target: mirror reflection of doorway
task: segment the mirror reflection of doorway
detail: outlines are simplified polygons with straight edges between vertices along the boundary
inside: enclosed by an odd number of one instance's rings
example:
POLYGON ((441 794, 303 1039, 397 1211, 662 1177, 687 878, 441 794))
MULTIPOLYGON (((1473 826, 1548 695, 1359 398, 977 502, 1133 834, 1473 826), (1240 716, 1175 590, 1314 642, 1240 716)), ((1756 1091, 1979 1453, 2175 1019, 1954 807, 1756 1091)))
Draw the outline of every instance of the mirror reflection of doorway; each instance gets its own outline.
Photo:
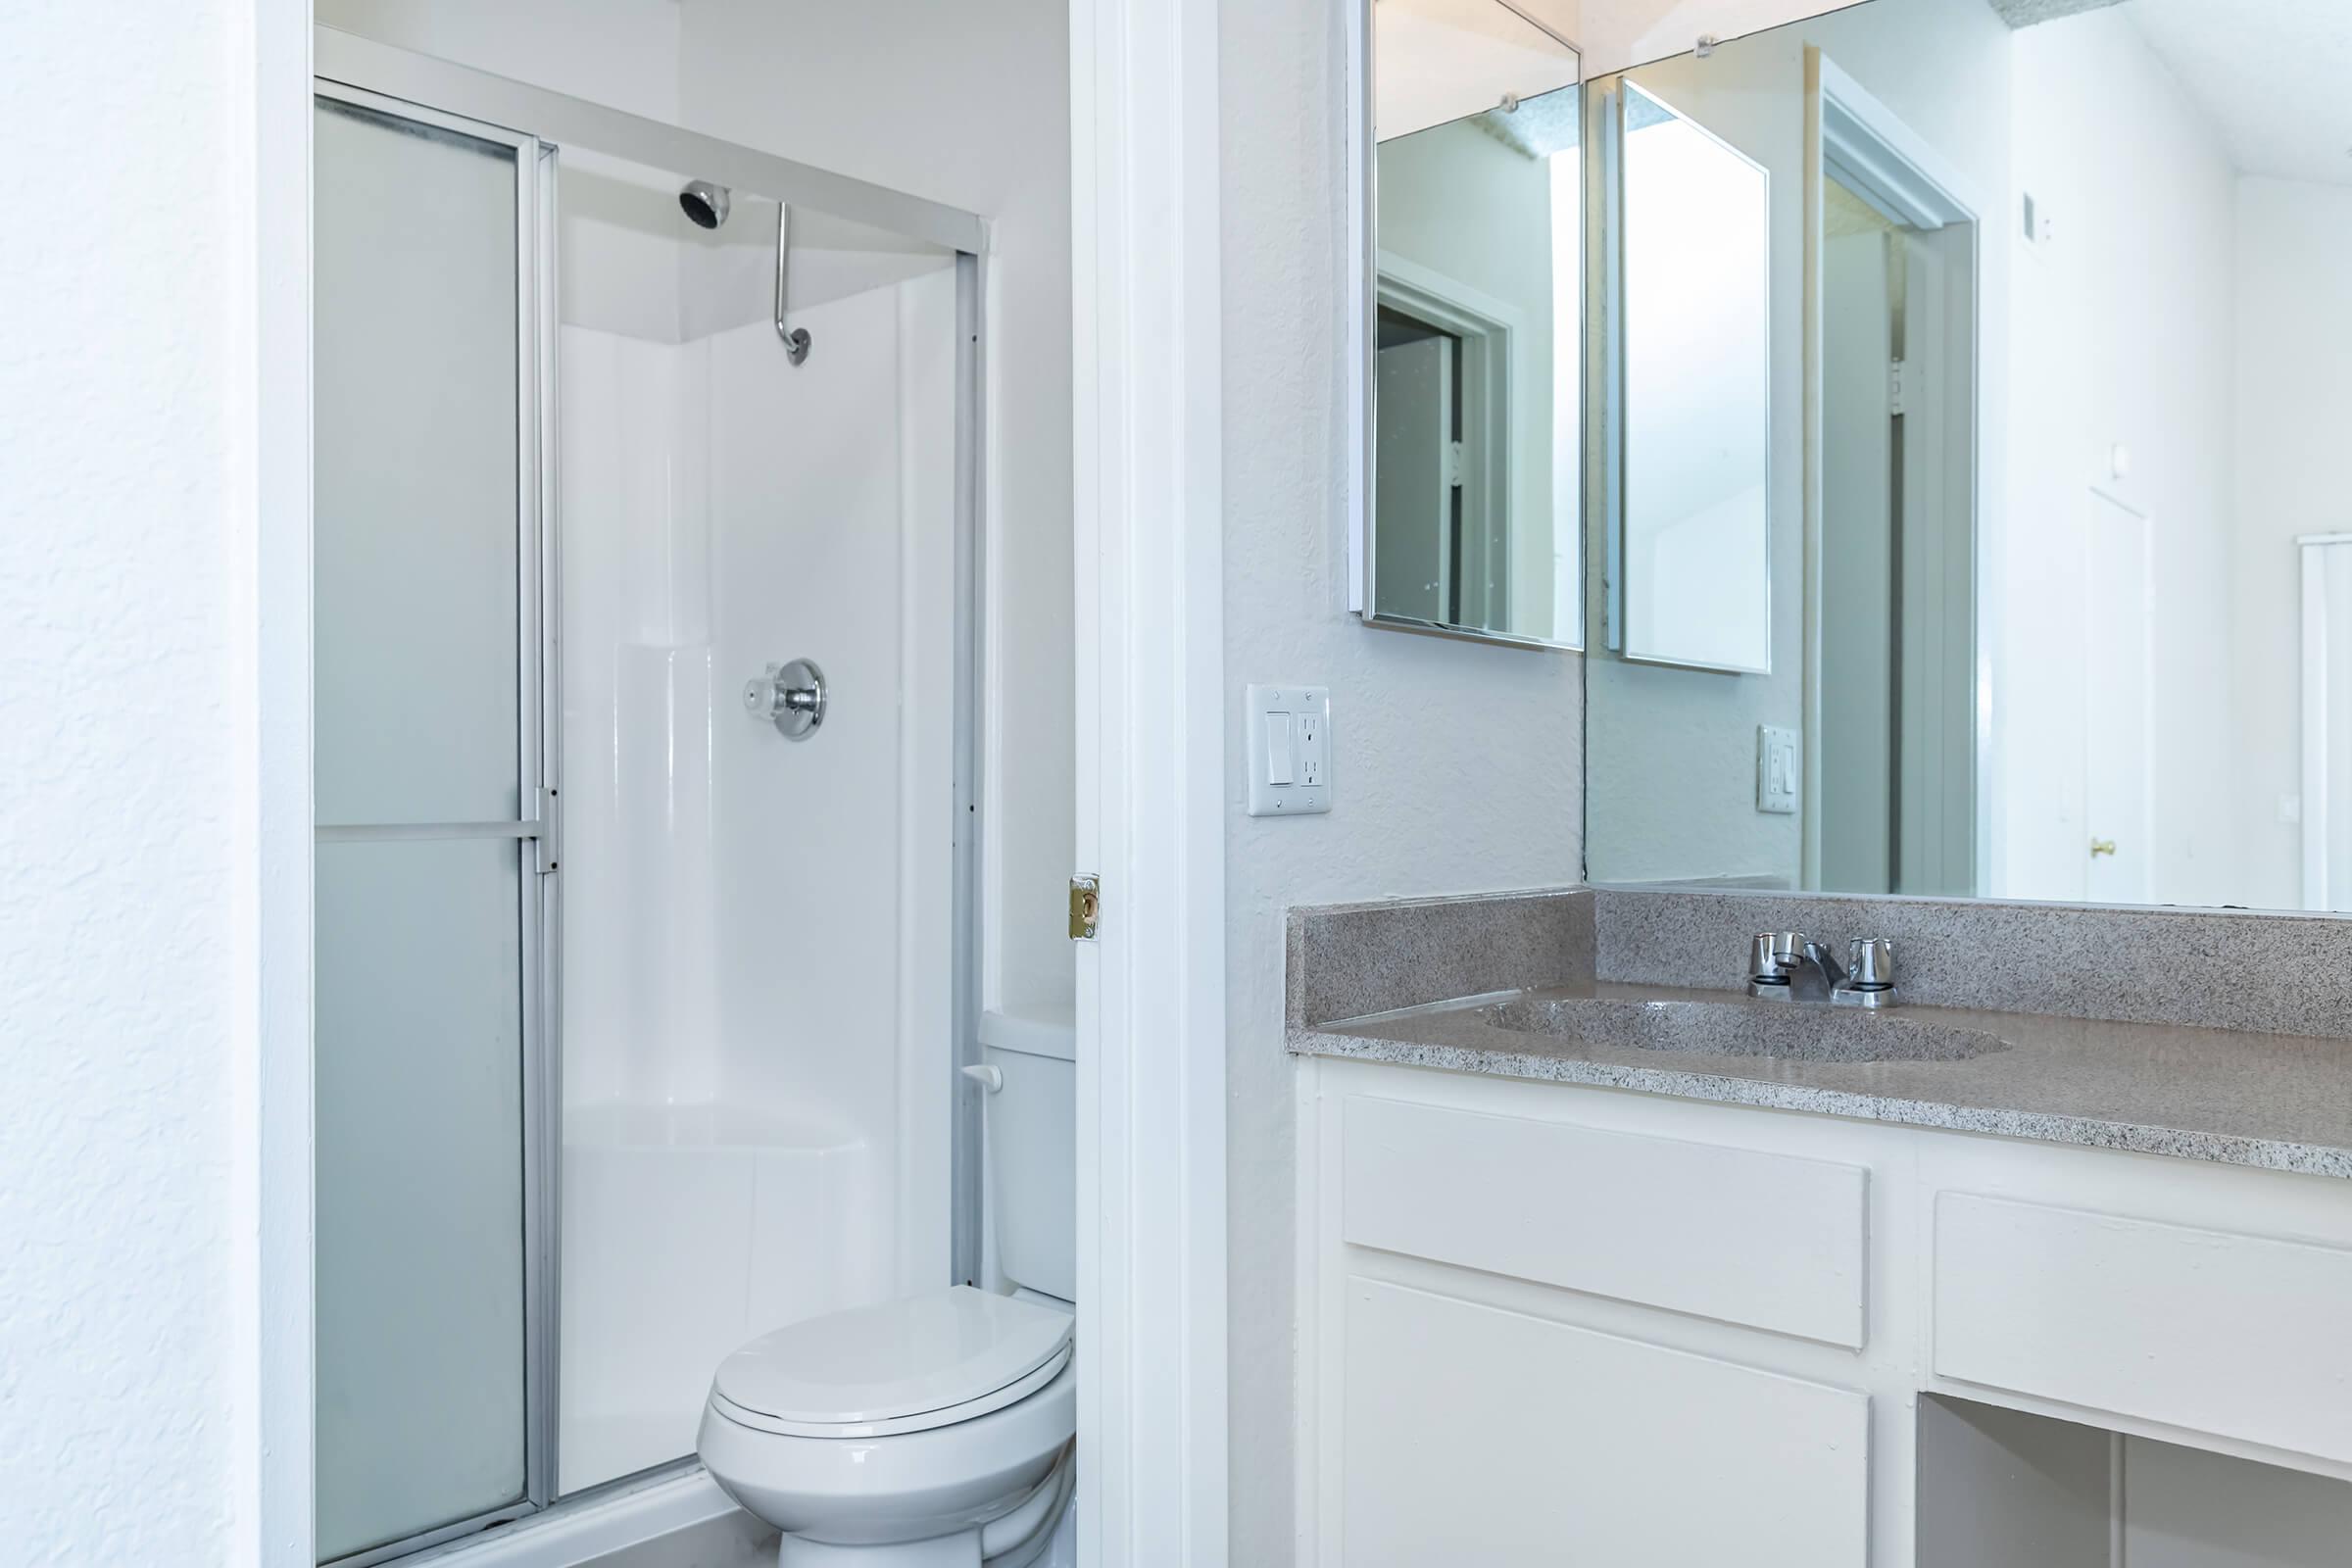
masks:
POLYGON ((1965 896, 1975 884, 1977 789, 1973 716, 1976 621, 1975 365, 1976 225, 1967 209, 1921 172, 1919 160, 1900 151, 1910 133, 1838 104, 1836 69, 1823 61, 1824 149, 1820 172, 1817 570, 1811 619, 1819 643, 1809 670, 1809 886, 1883 893, 1965 896))

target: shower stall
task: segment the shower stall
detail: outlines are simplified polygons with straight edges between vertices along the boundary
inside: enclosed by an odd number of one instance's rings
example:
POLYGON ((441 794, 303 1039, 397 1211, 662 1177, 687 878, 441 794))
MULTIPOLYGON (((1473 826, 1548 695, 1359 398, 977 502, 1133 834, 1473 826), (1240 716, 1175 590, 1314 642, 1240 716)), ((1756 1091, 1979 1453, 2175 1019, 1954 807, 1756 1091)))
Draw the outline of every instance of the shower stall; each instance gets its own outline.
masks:
POLYGON ((689 1459, 711 1370, 745 1339, 797 1318, 977 1276, 977 1132, 956 1070, 970 1059, 982 221, 964 213, 594 105, 321 28, 315 131, 315 537, 318 1538, 320 1559, 360 1567, 551 1509, 689 1459))

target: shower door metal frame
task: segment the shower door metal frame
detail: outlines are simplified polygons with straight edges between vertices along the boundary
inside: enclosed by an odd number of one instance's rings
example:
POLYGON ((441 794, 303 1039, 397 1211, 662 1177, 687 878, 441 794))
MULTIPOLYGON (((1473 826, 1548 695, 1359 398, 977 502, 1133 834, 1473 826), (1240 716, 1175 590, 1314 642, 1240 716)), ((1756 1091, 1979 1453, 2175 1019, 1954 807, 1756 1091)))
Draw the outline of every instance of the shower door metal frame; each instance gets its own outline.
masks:
POLYGON ((741 192, 808 208, 977 257, 987 253, 988 223, 979 216, 883 186, 564 94, 320 25, 315 29, 315 72, 318 77, 536 137, 548 146, 577 146, 654 169, 685 172, 741 192))
POLYGON ((533 1514, 548 1506, 554 1483, 557 1169, 561 1144, 549 1122, 560 1048, 557 952, 560 924, 555 763, 561 753, 556 626, 560 585, 556 553, 555 217, 555 147, 534 135, 319 74, 313 81, 314 101, 322 99, 512 149, 515 165, 517 812, 514 820, 317 826, 316 843, 512 838, 522 858, 519 910, 521 1244, 522 1281, 523 1494, 513 1502, 333 1559, 335 1568, 366 1568, 533 1514))
POLYGON ((479 836, 510 836, 537 843, 538 897, 525 903, 524 1152, 525 1497, 488 1513, 334 1560, 330 1568, 367 1568, 504 1524, 572 1515, 697 1463, 692 1455, 559 1495, 561 1279, 561 593, 558 186, 561 149, 570 145, 646 166, 708 176, 739 193, 808 207, 937 245, 954 255, 956 299, 954 696, 951 806, 954 906, 950 1051, 940 1072, 952 1110, 950 1251, 945 1284, 982 1279, 981 1121, 978 1101, 958 1069, 978 1061, 978 975, 984 623, 985 361, 990 224, 977 215, 541 88, 318 25, 313 27, 315 93, 517 148, 520 341, 518 449, 526 546, 521 553, 524 801, 537 803, 531 819, 479 826, 479 836))

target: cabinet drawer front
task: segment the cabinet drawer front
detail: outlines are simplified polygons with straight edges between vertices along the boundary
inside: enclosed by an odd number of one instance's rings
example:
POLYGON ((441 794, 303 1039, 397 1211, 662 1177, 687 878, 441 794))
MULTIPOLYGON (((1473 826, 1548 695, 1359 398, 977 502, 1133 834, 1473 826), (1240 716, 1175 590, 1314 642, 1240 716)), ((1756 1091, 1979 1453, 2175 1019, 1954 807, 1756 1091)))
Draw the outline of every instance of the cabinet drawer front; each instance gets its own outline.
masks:
POLYGON ((1865 1344, 1867 1171, 1859 1166, 1351 1095, 1345 1106, 1343 1236, 1349 1243, 1853 1348, 1865 1344))
POLYGON ((2352 1462, 2352 1250, 1946 1192, 1936 1206, 1933 1366, 1938 1376, 2329 1459, 2352 1462))
POLYGON ((1348 1281, 1339 1534, 1348 1568, 1459 1564, 1487 1568, 1654 1568, 1658 1565, 1739 1564, 1740 1568, 1864 1568, 1868 1556, 1869 1403, 1866 1396, 1395 1285, 1352 1277, 1348 1281))

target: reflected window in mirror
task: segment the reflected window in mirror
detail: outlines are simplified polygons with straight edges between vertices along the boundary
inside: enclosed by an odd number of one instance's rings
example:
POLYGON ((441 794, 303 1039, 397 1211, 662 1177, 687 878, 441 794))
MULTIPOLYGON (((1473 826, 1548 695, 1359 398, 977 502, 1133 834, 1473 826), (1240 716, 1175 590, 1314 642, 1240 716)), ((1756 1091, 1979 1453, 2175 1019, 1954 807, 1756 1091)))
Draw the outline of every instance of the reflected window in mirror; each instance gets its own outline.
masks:
POLYGON ((1610 578, 1611 608, 1622 614, 1621 648, 1628 659, 1765 675, 1772 669, 1770 292, 1769 172, 1630 80, 1614 94, 1620 285, 1612 318, 1622 322, 1623 507, 1610 578))
POLYGON ((1357 537, 1357 607, 1371 623, 1546 646, 1583 645, 1583 476, 1584 141, 1577 56, 1565 44, 1494 0, 1382 0, 1373 10, 1376 81, 1364 371, 1370 425, 1357 537))
POLYGON ((1874 0, 1586 82, 1588 129, 1608 145, 1591 246, 1595 477, 1587 526, 1602 630, 1588 659, 1587 863, 1592 881, 2352 911, 2352 680, 2342 675, 2352 642, 2352 505, 2333 457, 2352 418, 2352 140, 2341 124, 2352 8, 2246 0, 2220 25, 2200 0, 2022 6, 2005 0, 1874 0), (1661 559, 1655 541, 1757 485, 1768 526, 1661 559), (1730 637, 1761 606, 1764 659, 1687 658, 1706 637, 1730 637), (1738 389, 1749 447, 1733 464, 1722 411, 1738 389), (1736 561, 1761 577, 1760 594, 1728 598, 1736 561))

